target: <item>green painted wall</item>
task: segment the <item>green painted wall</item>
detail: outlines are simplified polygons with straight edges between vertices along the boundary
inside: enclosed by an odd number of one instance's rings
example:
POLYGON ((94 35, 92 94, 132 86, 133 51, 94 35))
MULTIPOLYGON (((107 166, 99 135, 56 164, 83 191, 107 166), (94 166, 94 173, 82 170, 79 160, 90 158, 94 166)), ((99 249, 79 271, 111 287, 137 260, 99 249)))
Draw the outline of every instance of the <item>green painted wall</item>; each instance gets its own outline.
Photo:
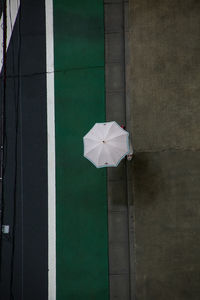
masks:
POLYGON ((104 78, 104 39, 103 0, 55 0, 54 5, 54 32, 55 54, 55 99, 56 121, 56 163, 57 223, 57 300, 70 299, 83 300, 108 300, 108 257, 107 226, 106 169, 97 169, 83 157, 83 147, 82 138, 95 122, 101 122, 105 121, 104 78))

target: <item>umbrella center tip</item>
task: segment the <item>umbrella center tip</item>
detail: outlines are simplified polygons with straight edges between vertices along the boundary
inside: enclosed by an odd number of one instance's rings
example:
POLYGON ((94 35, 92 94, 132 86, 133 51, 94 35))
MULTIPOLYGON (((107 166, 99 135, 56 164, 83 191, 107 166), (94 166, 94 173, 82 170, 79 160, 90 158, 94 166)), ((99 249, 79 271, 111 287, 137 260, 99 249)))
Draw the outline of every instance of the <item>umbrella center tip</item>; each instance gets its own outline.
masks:
POLYGON ((104 139, 102 142, 105 143, 104 139))

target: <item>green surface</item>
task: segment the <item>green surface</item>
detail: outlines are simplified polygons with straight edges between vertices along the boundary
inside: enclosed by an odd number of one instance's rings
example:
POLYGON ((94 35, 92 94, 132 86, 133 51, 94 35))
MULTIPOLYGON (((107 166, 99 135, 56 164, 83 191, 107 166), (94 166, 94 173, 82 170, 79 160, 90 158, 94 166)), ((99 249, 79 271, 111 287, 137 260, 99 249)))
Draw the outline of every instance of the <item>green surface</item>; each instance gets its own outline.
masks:
POLYGON ((56 0, 54 4, 54 33, 55 55, 55 98, 56 120, 56 164, 57 224, 57 300, 67 299, 72 300, 108 300, 108 253, 107 226, 106 169, 97 169, 83 157, 83 137, 95 122, 101 122, 105 121, 104 78, 104 37, 103 0, 72 1, 56 0))

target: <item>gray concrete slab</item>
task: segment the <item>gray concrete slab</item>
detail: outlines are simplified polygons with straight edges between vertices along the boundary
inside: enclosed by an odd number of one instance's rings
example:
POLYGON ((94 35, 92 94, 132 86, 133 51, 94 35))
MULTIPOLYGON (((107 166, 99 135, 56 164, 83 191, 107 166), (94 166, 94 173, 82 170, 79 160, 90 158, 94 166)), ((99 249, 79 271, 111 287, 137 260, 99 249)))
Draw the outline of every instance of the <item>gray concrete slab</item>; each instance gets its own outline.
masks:
POLYGON ((117 181, 121 180, 122 181, 126 180, 126 165, 124 160, 122 161, 121 161, 117 168, 108 168, 107 172, 107 176, 109 181, 117 181))
POLYGON ((123 61, 124 57, 123 37, 123 32, 117 32, 115 33, 106 33, 105 36, 105 57, 106 63, 109 62, 119 62, 123 61))
POLYGON ((136 295, 137 299, 159 300, 168 299, 178 299, 183 300, 194 299, 198 299, 200 292, 199 280, 200 268, 200 257, 199 253, 200 245, 200 222, 199 224, 200 210, 199 196, 200 194, 200 152, 182 151, 175 152, 151 153, 141 153, 136 156, 133 172, 134 176, 134 182, 135 248, 136 295))
POLYGON ((106 80, 107 92, 111 92, 115 91, 122 92, 124 89, 124 65, 121 63, 107 63, 105 67, 106 67, 106 75, 107 73, 106 80))
POLYGON ((128 285, 129 280, 128 275, 124 274, 119 274, 121 275, 111 275, 110 278, 110 289, 111 291, 110 296, 110 300, 129 300, 129 283, 128 285))
POLYGON ((130 126, 136 155, 129 172, 133 179, 133 203, 134 219, 133 226, 134 246, 135 300, 196 300, 200 298, 200 257, 199 253, 200 245, 200 204, 199 200, 200 190, 200 117, 200 82, 200 58, 199 54, 200 46, 200 1, 174 0, 131 0, 129 13, 130 60, 128 79, 130 111, 130 126))
POLYGON ((108 210, 113 212, 113 211, 117 212, 122 211, 127 211, 127 206, 126 187, 126 180, 118 180, 120 181, 114 180, 116 181, 109 181, 108 188, 108 210))
POLYGON ((105 3, 104 5, 105 23, 105 32, 108 33, 123 32, 123 4, 121 3, 105 3))
MULTIPOLYGON (((106 107, 107 115, 110 119, 110 121, 116 120, 115 121, 120 125, 124 125, 126 124, 125 109, 125 105, 124 92, 107 92, 106 95, 106 99, 107 99, 106 103, 106 107), (112 111, 112 115, 110 115, 109 117, 109 112, 112 111)), ((108 121, 108 118, 107 119, 108 121)))
POLYGON ((129 247, 128 242, 126 243, 118 242, 114 242, 109 244, 109 254, 110 252, 109 261, 109 270, 111 275, 128 274, 129 274, 129 255, 128 257, 129 247))
POLYGON ((168 148, 176 148, 191 149, 200 148, 200 141, 199 137, 200 133, 200 107, 199 102, 200 84, 200 58, 199 54, 200 46, 199 40, 200 30, 199 22, 200 8, 200 2, 183 0, 182 2, 169 0, 159 1, 152 0, 148 1, 131 1, 131 45, 132 49, 131 56, 132 71, 131 76, 132 84, 131 88, 133 101, 132 104, 132 126, 134 133, 135 147, 138 151, 168 148))
POLYGON ((121 3, 124 1, 122 0, 104 0, 104 3, 106 4, 110 4, 113 3, 111 4, 117 3, 121 3))
POLYGON ((124 17, 125 15, 124 20, 124 30, 125 32, 129 31, 129 1, 127 0, 128 1, 124 1, 124 17))
POLYGON ((127 227, 128 229, 127 216, 127 212, 125 211, 120 211, 118 212, 110 212, 109 223, 109 233, 110 231, 109 237, 109 241, 110 243, 115 242, 127 243, 128 239, 128 232, 127 227))
MULTIPOLYGON (((130 299, 130 278, 129 231, 129 219, 127 195, 127 182, 126 163, 124 159, 117 168, 108 168, 107 172, 108 200, 108 221, 109 243, 109 268, 110 290, 110 299, 119 299, 123 300, 130 299)), ((110 1, 109 5, 106 1, 105 8, 105 49, 106 71, 106 117, 107 121, 116 121, 120 125, 126 125, 126 109, 125 86, 125 56, 124 31, 124 5, 123 1, 116 3, 114 1, 110 1)))

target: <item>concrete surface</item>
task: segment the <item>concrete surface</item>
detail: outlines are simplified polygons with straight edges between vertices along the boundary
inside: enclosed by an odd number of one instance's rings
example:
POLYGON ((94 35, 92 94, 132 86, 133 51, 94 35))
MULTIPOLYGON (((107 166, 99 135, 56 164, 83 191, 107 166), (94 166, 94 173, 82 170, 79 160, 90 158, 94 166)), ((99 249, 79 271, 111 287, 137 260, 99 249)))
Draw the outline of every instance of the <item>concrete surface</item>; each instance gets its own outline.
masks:
MULTIPOLYGON (((117 168, 108 168, 107 177, 108 212, 109 253, 109 270, 110 292, 110 300, 130 300, 130 288, 131 282, 130 278, 129 227, 127 188, 127 177, 126 162, 124 159, 117 168)), ((105 38, 106 86, 106 117, 107 121, 111 121, 115 120, 119 125, 126 125, 126 98, 125 91, 126 87, 125 80, 125 44, 124 40, 125 36, 125 30, 124 1, 110 1, 104 1, 105 23, 105 38)))
POLYGON ((135 300, 195 300, 200 299, 200 257, 199 253, 200 245, 200 203, 199 199, 200 191, 200 137, 200 58, 199 54, 200 46, 200 2, 193 0, 172 0, 131 0, 129 9, 130 27, 130 65, 129 82, 131 106, 131 127, 135 156, 131 174, 133 178, 134 202, 134 232, 135 300))

